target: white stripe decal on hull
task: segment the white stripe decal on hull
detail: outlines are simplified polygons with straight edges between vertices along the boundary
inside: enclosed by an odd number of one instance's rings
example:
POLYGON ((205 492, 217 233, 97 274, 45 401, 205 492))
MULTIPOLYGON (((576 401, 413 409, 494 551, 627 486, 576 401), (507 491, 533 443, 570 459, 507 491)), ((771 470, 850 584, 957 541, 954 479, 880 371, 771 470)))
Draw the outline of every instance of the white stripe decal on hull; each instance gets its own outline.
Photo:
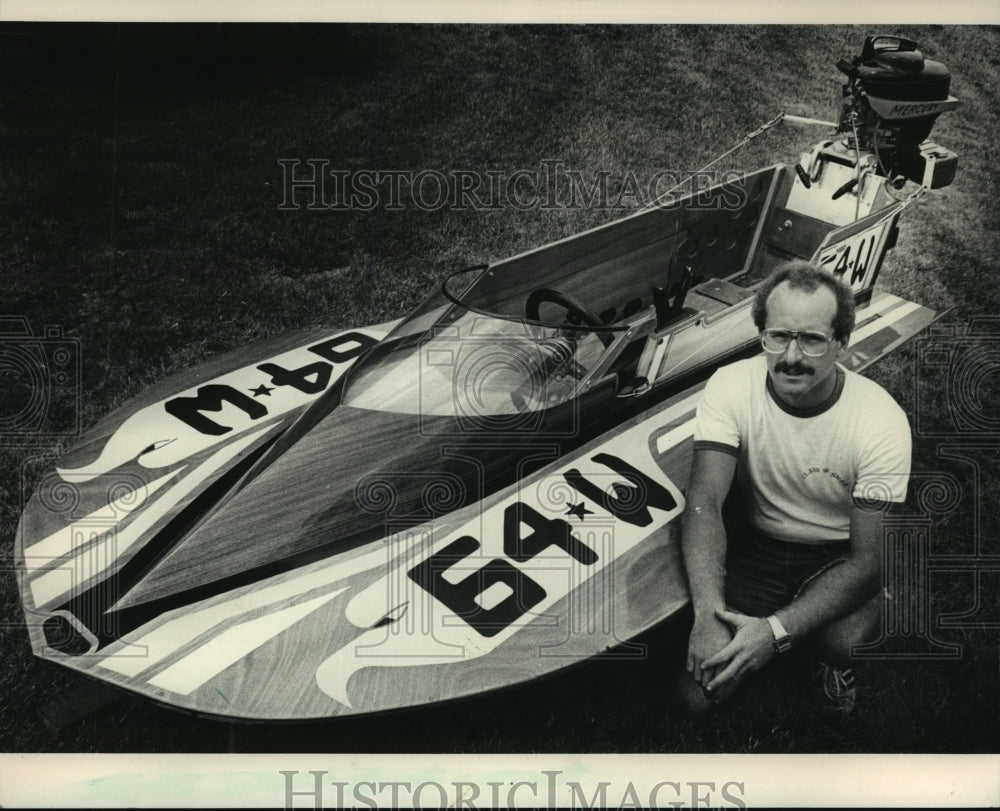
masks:
POLYGON ((236 625, 181 659, 158 675, 149 680, 149 684, 183 695, 188 695, 209 680, 283 631, 310 614, 342 591, 338 590, 302 603, 236 625))
POLYGON ((651 416, 648 420, 644 420, 641 424, 644 426, 655 419, 658 424, 664 426, 669 424, 694 409, 701 395, 701 388, 698 391, 686 397, 679 402, 671 406, 664 411, 651 416))
POLYGON ((137 638, 122 637, 121 642, 127 652, 112 653, 100 662, 99 666, 126 676, 136 676, 169 656, 186 644, 227 620, 261 607, 290 599, 324 585, 329 585, 350 576, 388 563, 386 550, 380 547, 375 550, 347 561, 341 561, 279 584, 262 588, 257 584, 253 589, 225 602, 186 612, 137 638), (139 654, 131 653, 138 648, 144 651, 139 654))
MULTIPOLYGON (((851 337, 851 345, 862 341, 886 327, 898 322, 913 312, 921 309, 921 305, 894 296, 886 295, 885 299, 892 299, 888 301, 879 301, 879 305, 876 311, 880 316, 869 320, 862 326, 857 328, 851 337)), ((862 315, 871 311, 865 310, 862 315)))
POLYGON ((695 426, 695 422, 692 415, 692 418, 668 432, 664 434, 657 439, 657 452, 663 454, 680 442, 686 439, 694 434, 695 426))
POLYGON ((125 551, 146 535, 153 525, 186 496, 200 486, 206 478, 228 463, 243 450, 254 443, 258 438, 271 431, 274 426, 268 426, 228 444, 192 471, 119 532, 112 532, 100 542, 88 548, 74 559, 41 575, 29 585, 36 608, 43 609, 78 588, 84 587, 90 579, 112 567, 125 551))
POLYGON ((125 494, 30 546, 24 552, 26 570, 33 571, 71 552, 76 552, 88 541, 111 530, 128 515, 142 507, 151 495, 186 468, 182 467, 138 489, 125 494))

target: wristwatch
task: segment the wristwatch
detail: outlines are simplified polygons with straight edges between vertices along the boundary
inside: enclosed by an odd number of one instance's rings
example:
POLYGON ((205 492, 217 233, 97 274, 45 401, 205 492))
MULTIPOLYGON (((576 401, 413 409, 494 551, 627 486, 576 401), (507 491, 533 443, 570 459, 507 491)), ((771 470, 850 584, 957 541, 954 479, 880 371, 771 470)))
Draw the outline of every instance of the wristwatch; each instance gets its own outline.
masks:
POLYGON ((788 651, 792 646, 792 638, 775 615, 771 615, 765 618, 771 629, 774 639, 773 643, 774 649, 777 653, 783 653, 788 651))

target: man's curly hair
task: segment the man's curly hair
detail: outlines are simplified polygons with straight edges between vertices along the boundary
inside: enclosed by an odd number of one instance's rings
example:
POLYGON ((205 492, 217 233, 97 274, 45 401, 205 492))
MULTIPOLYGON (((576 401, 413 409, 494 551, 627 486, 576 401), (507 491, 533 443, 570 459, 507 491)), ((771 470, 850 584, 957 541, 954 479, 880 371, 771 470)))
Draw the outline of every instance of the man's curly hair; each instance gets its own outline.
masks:
POLYGON ((756 293, 752 309, 753 320, 760 332, 765 328, 767 313, 767 300, 769 296, 778 285, 787 281, 792 288, 800 289, 806 292, 812 292, 822 285, 830 289, 836 297, 836 313, 833 321, 834 339, 846 344, 855 325, 855 305, 853 293, 844 283, 828 271, 805 260, 793 260, 779 266, 761 285, 756 293))

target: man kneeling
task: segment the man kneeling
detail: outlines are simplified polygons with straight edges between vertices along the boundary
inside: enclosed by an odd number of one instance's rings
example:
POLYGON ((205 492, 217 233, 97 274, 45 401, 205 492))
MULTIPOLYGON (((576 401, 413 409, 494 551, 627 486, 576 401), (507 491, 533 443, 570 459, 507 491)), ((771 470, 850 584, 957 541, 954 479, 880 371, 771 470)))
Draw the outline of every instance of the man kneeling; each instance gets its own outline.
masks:
POLYGON ((752 314, 760 335, 765 355, 719 368, 708 382, 697 412, 693 463, 684 517, 682 546, 694 613, 682 693, 691 711, 698 712, 728 697, 745 676, 803 640, 816 650, 828 709, 850 713, 855 703, 854 678, 849 667, 852 647, 874 637, 881 614, 882 513, 887 504, 904 500, 910 467, 911 435, 906 415, 879 385, 837 365, 855 323, 852 291, 827 271, 797 260, 779 267, 758 289, 752 314), (736 524, 724 525, 723 506, 735 477, 740 506, 736 524))

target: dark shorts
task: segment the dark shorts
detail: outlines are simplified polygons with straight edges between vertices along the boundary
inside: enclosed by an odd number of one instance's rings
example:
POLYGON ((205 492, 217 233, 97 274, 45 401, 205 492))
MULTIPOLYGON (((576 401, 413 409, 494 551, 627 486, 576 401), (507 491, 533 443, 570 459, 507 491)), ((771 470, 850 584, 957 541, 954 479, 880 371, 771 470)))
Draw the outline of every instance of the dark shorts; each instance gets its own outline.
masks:
POLYGON ((755 530, 731 533, 727 546, 726 581, 726 602, 729 607, 751 616, 766 616, 791 602, 809 581, 827 569, 844 561, 848 557, 849 545, 848 541, 819 545, 786 542, 765 536, 755 530))

